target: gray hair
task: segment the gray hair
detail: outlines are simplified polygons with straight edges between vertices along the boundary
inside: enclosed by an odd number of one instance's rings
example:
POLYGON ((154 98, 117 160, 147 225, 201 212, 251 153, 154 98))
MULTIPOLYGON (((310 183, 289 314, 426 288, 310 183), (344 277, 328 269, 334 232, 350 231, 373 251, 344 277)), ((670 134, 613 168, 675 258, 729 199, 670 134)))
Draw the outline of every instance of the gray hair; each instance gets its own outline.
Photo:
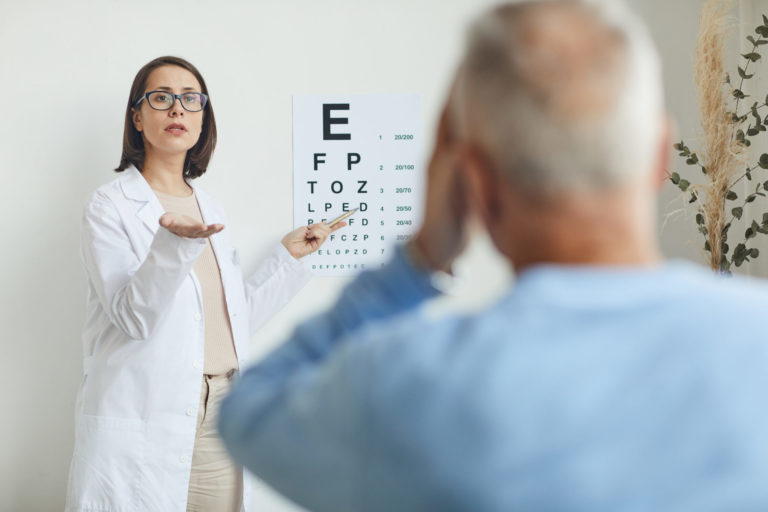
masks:
POLYGON ((532 192, 595 191, 631 182, 648 173, 656 158, 664 111, 659 58, 649 36, 641 22, 620 3, 600 4, 561 0, 546 2, 524 2, 500 6, 479 19, 470 29, 465 57, 458 74, 453 97, 453 107, 462 135, 478 144, 494 167, 524 188, 532 192))

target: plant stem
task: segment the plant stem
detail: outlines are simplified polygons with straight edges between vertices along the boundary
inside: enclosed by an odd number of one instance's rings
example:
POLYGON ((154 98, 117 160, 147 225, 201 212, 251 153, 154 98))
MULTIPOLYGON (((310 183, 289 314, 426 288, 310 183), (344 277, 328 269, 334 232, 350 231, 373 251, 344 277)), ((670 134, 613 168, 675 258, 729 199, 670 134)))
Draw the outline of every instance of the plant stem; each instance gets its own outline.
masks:
POLYGON ((732 183, 729 185, 729 189, 733 187, 740 181, 745 177, 746 177, 748 172, 750 172, 750 173, 759 167, 759 164, 756 164, 755 166, 751 168, 740 176, 732 183))

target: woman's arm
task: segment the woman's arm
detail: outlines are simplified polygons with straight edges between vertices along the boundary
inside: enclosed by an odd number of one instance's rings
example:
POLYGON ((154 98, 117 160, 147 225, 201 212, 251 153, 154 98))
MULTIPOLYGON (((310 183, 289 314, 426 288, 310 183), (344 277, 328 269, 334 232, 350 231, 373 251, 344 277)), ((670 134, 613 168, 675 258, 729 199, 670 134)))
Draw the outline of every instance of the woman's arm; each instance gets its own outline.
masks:
POLYGON ((244 280, 244 285, 249 318, 249 334, 252 335, 287 304, 311 279, 312 275, 302 262, 294 258, 282 244, 278 244, 254 272, 244 280))
POLYGON ((86 272, 97 294, 102 307, 113 324, 131 339, 145 339, 150 336, 171 304, 177 291, 205 246, 205 238, 188 238, 178 236, 164 227, 158 227, 146 258, 142 262, 134 251, 116 207, 106 195, 97 191, 84 211, 81 228, 81 250, 86 272))
POLYGON ((312 275, 299 259, 317 250, 325 241, 330 233, 345 226, 346 222, 341 222, 330 228, 323 223, 300 227, 288 233, 255 272, 245 280, 244 284, 249 313, 249 334, 252 335, 287 304, 309 281, 312 275))

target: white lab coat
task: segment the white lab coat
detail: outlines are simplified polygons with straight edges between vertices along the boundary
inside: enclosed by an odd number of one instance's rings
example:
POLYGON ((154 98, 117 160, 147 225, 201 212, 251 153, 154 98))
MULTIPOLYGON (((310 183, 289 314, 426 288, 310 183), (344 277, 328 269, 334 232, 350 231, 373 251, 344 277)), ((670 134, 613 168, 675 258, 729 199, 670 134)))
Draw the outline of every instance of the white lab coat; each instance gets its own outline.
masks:
MULTIPOLYGON (((204 345, 204 324, 201 289, 192 267, 204 248, 205 240, 180 238, 159 226, 158 219, 165 211, 139 171, 133 166, 96 191, 85 208, 82 223, 82 255, 88 279, 87 313, 84 331, 84 375, 77 402, 75 447, 69 475, 66 511, 185 511, 203 371, 204 345)), ((294 259, 280 243, 254 274, 244 281, 237 256, 226 229, 210 238, 220 272, 240 368, 246 363, 249 336, 290 300, 311 276, 304 264, 294 259)), ((193 185, 205 224, 227 223, 222 208, 204 191, 193 185)), ((246 485, 243 510, 247 509, 249 489, 246 485)))

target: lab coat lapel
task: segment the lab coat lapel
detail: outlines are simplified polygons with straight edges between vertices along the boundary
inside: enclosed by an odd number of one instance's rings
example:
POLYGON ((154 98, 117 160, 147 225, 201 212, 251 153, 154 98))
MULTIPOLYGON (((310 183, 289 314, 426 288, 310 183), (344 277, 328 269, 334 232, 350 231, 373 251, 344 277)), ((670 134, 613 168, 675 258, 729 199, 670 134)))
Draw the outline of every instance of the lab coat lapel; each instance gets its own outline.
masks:
POLYGON ((163 208, 156 196, 140 172, 133 165, 124 171, 123 178, 121 182, 121 186, 126 197, 140 203, 137 208, 136 214, 150 231, 154 235, 159 227, 159 218, 165 213, 163 208))
MULTIPOLYGON (((199 189, 194 182, 190 183, 194 190, 203 221, 207 225, 218 223, 224 223, 223 215, 203 190, 199 189)), ((213 250, 220 268, 223 255, 224 256, 221 237, 213 235, 209 238, 213 250)))

